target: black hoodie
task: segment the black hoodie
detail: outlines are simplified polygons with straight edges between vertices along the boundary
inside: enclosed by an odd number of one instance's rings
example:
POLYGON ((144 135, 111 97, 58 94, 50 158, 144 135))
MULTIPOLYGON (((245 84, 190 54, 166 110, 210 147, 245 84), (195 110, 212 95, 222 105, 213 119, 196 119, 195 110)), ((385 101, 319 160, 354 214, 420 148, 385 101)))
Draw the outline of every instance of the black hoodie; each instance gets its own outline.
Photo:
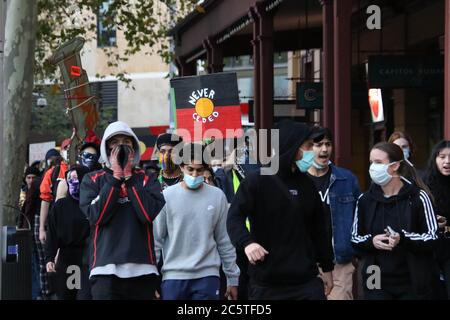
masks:
POLYGON ((370 274, 365 273, 369 266, 376 265, 381 269, 382 285, 405 286, 411 285, 418 298, 429 298, 431 295, 434 271, 436 266, 433 257, 433 251, 436 239, 437 223, 434 213, 432 204, 426 192, 412 184, 405 183, 398 195, 386 198, 380 186, 372 184, 368 192, 364 193, 360 198, 357 205, 352 233, 352 244, 364 260, 362 271, 364 284, 370 274), (400 234, 401 239, 397 247, 391 252, 377 250, 373 244, 373 237, 380 234, 385 234, 384 229, 389 226, 400 234))
POLYGON ((261 175, 257 172, 251 172, 241 184, 229 210, 227 225, 229 236, 234 245, 239 248, 245 248, 248 244, 255 242, 261 245, 269 252, 264 261, 249 267, 249 273, 252 282, 261 285, 285 285, 306 283, 318 275, 317 262, 325 272, 333 270, 333 256, 331 240, 325 228, 326 222, 321 201, 313 183, 305 174, 298 171, 292 172, 296 153, 298 149, 311 135, 311 130, 306 125, 289 121, 280 124, 280 165, 279 172, 274 176, 261 175), (251 227, 250 233, 246 228, 245 221, 248 216, 251 227))
MULTIPOLYGON (((434 197, 435 209, 436 215, 443 216, 447 219, 447 226, 450 225, 450 177, 444 176, 436 168, 425 176, 425 182, 429 188, 434 197)), ((437 250, 436 254, 439 261, 442 263, 450 259, 450 239, 444 236, 442 228, 439 232, 440 236, 436 250, 437 250)))
MULTIPOLYGON (((74 199, 71 195, 67 196, 58 200, 54 205, 50 213, 49 212, 47 239, 45 248, 46 258, 46 262, 54 262, 58 249, 61 249, 59 255, 64 257, 58 261, 64 260, 63 264, 68 264, 81 265, 83 253, 86 248, 87 240, 89 236, 89 223, 86 217, 80 209, 78 200, 74 199)), ((87 167, 80 165, 76 165, 69 168, 68 173, 76 170, 78 179, 81 182, 83 178, 89 171, 87 167)))

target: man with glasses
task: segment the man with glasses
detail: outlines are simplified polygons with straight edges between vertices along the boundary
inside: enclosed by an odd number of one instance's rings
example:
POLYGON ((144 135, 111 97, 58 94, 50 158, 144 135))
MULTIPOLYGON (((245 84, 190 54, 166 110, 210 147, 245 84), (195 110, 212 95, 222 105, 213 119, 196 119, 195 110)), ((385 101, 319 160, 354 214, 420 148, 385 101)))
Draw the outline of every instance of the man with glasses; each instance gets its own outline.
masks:
POLYGON ((202 145, 188 144, 182 150, 183 158, 181 169, 183 173, 183 181, 162 191, 167 203, 155 221, 154 228, 156 258, 160 259, 159 251, 162 251, 163 260, 162 273, 161 295, 163 300, 218 300, 220 287, 219 272, 221 263, 227 279, 226 297, 233 300, 237 298, 237 289, 239 274, 239 269, 236 264, 236 252, 227 234, 226 223, 228 204, 224 193, 219 189, 204 183, 204 172, 207 166, 202 157, 204 149, 202 145))

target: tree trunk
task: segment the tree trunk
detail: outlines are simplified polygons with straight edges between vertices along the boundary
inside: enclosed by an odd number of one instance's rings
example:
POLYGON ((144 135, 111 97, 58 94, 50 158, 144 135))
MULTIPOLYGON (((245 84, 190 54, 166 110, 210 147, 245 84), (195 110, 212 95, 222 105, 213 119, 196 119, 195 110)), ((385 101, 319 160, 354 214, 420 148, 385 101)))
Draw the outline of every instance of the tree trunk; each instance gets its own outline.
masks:
POLYGON ((3 225, 14 225, 17 214, 18 201, 27 153, 27 137, 29 129, 32 103, 34 60, 35 44, 37 24, 37 1, 21 0, 8 1, 6 17, 3 78, 3 129, 2 158, 1 191, 3 207, 3 225))
MULTIPOLYGON (((2 173, 1 170, 3 163, 3 114, 3 85, 4 81, 3 76, 3 59, 5 32, 6 6, 6 0, 0 0, 0 174, 2 173)), ((3 208, 1 204, 3 203, 2 191, 2 187, 0 182, 0 227, 2 227, 3 208)), ((0 261, 0 300, 2 297, 2 261, 0 261)), ((0 256, 3 257, 3 238, 4 237, 0 236, 0 256)), ((1 235, 1 228, 0 233, 1 235)))

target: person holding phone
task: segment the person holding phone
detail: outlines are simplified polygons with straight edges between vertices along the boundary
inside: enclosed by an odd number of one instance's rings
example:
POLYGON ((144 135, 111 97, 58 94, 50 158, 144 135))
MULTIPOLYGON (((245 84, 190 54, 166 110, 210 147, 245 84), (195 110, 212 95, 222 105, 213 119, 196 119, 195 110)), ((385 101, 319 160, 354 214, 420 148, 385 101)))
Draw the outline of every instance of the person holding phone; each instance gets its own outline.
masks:
POLYGON ((396 300, 429 299, 433 298, 433 277, 436 264, 433 253, 438 227, 428 189, 417 176, 415 170, 405 159, 401 148, 395 144, 383 142, 374 146, 370 154, 370 176, 373 182, 368 191, 359 198, 356 208, 351 240, 353 245, 363 260, 362 269, 364 296, 365 300, 396 300), (374 270, 379 281, 368 281, 369 277, 373 275, 374 270))

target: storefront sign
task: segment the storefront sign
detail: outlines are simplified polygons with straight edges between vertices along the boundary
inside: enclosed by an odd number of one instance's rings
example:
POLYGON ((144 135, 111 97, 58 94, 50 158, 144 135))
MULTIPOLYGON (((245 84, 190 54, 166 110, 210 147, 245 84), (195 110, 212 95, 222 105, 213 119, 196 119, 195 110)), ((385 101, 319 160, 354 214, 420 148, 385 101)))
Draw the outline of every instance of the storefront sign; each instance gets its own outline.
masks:
POLYGON ((375 56, 369 57, 368 68, 368 79, 369 87, 374 88, 408 88, 425 87, 442 86, 444 82, 444 58, 441 54, 440 56, 375 56))

